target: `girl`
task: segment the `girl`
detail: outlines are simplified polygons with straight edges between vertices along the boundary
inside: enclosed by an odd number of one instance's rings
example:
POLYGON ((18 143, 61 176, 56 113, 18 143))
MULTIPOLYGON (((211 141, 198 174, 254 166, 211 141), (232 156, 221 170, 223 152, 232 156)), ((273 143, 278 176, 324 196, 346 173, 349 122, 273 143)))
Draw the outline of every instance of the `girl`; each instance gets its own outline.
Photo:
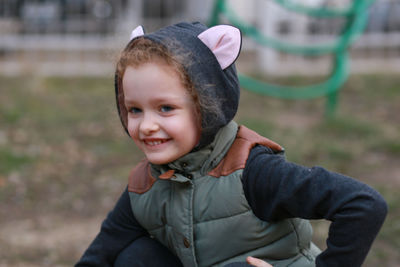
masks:
POLYGON ((132 32, 132 38, 118 61, 115 81, 117 105, 122 124, 129 135, 145 155, 145 159, 132 170, 127 189, 103 223, 100 232, 76 266, 247 266, 246 261, 255 266, 343 266, 361 266, 387 214, 387 204, 375 190, 353 179, 318 167, 308 168, 287 162, 283 156, 283 147, 232 121, 237 110, 239 99, 239 85, 234 63, 241 49, 241 37, 238 29, 223 24, 208 29, 200 23, 180 23, 146 35, 140 26, 132 32), (311 242, 312 228, 306 219, 326 219, 331 221, 326 250, 322 252, 311 242))

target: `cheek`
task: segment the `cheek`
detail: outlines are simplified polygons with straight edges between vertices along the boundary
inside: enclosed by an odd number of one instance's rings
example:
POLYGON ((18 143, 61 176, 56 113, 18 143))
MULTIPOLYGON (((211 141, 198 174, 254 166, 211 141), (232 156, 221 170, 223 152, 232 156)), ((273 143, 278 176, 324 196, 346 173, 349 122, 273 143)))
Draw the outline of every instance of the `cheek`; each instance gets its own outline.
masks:
POLYGON ((201 130, 201 129, 198 117, 194 114, 192 113, 188 113, 183 119, 178 122, 177 120, 172 127, 176 133, 177 131, 179 135, 183 136, 187 143, 188 142, 189 142, 193 145, 197 145, 198 141, 200 140, 201 130))
POLYGON ((138 130, 137 123, 136 124, 135 120, 131 119, 128 118, 127 125, 127 129, 129 134, 131 138, 135 140, 136 137, 137 139, 137 134, 138 130))

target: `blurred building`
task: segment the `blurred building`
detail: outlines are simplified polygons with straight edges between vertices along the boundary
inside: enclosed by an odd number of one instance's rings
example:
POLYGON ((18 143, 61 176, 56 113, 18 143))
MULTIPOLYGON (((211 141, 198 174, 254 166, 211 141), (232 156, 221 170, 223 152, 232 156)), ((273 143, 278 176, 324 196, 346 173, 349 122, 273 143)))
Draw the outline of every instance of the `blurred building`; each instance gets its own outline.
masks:
MULTIPOLYGON (((76 74, 101 75, 112 73, 114 61, 118 52, 127 42, 131 30, 139 24, 143 25, 148 32, 163 26, 183 20, 207 22, 215 0, 112 0, 0 0, 0 73, 9 74, 31 73, 50 75, 72 75, 76 74)), ((400 0, 377 0, 370 9, 370 19, 365 34, 352 46, 353 72, 371 72, 381 70, 400 71, 400 0)), ((330 40, 339 34, 343 21, 339 20, 327 20, 311 18, 292 13, 275 4, 273 0, 229 0, 229 4, 241 18, 252 24, 277 37, 295 42, 315 42, 315 40, 330 40)), ((275 74, 300 73, 307 69, 302 66, 310 63, 308 59, 281 54, 271 51, 272 56, 268 63, 269 68, 262 65, 257 56, 263 48, 246 39, 243 46, 243 68, 251 69, 274 69, 275 74)), ((347 6, 351 0, 297 0, 297 2, 312 6, 347 6)), ((314 69, 323 71, 330 67, 324 61, 312 60, 314 68, 318 63, 322 66, 314 69)))

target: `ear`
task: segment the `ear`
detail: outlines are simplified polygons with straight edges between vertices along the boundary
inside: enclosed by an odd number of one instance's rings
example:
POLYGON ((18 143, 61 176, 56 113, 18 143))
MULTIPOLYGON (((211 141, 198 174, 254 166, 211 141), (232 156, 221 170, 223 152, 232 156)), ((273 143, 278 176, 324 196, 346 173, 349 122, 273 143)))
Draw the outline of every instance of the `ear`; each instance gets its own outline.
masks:
POLYGON ((240 30, 232 26, 226 25, 220 25, 209 28, 197 36, 212 52, 213 52, 219 63, 222 69, 229 67, 237 58, 239 54, 241 47, 241 35, 240 30))
POLYGON ((144 35, 144 30, 142 26, 139 26, 137 27, 131 32, 130 39, 131 40, 137 37, 144 35))

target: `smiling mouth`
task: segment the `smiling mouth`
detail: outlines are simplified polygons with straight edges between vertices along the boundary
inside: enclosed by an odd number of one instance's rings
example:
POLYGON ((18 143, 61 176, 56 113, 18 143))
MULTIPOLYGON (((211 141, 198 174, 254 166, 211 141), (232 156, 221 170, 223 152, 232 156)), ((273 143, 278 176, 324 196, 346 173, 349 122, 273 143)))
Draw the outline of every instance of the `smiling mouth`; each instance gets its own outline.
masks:
POLYGON ((144 144, 150 146, 156 146, 164 143, 170 140, 171 139, 158 139, 154 140, 143 140, 144 144))

